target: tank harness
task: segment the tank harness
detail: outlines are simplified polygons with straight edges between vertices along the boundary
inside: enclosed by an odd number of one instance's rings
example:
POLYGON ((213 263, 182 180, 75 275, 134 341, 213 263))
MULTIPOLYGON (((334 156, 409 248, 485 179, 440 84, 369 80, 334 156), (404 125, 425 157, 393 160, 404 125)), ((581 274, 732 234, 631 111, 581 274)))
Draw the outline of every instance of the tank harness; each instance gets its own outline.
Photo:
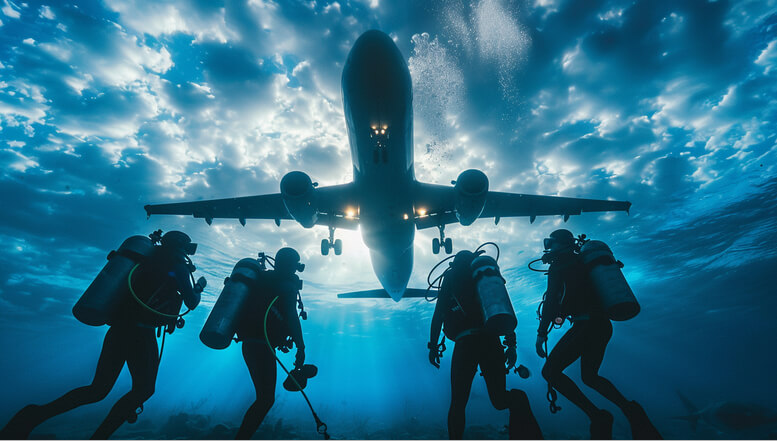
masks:
MULTIPOLYGON (((313 417, 317 426, 316 431, 327 440, 332 439, 327 430, 327 426, 318 416, 304 390, 278 357, 270 341, 267 329, 268 318, 271 310, 274 304, 279 298, 279 296, 275 296, 270 303, 265 312, 263 322, 263 329, 265 340, 276 361, 287 375, 295 383, 302 395, 311 411, 313 417)), ((298 291, 298 299, 297 297, 298 306, 301 310, 300 315, 305 321, 307 318, 307 314, 304 310, 304 306, 301 299, 301 295, 298 291)), ((274 258, 260 254, 260 258, 262 266, 266 260, 274 269, 274 258)))
MULTIPOLYGON (((175 328, 180 329, 185 325, 185 320, 182 318, 193 310, 187 308, 187 310, 180 314, 170 314, 164 313, 153 308, 141 300, 136 293, 132 285, 132 277, 135 271, 141 264, 136 264, 129 273, 128 278, 128 284, 129 290, 132 296, 140 306, 152 313, 165 318, 175 319, 174 328, 173 325, 168 325, 157 327, 157 338, 161 333, 162 340, 158 360, 158 365, 161 361, 164 348, 166 334, 173 332, 175 328)), ((193 285, 195 288, 197 284, 191 271, 189 274, 193 285)), ((189 268, 194 268, 193 264, 191 260, 187 255, 186 257, 189 268)), ((150 300, 154 298, 161 288, 161 287, 151 296, 150 300)))

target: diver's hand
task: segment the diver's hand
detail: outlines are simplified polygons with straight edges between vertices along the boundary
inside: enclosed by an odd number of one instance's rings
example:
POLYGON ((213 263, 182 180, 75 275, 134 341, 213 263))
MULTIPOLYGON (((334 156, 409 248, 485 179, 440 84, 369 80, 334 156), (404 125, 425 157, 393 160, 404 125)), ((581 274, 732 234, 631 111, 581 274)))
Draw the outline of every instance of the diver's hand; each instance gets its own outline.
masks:
POLYGON ((535 347, 537 352, 538 356, 542 358, 546 358, 548 356, 547 355, 543 347, 547 339, 547 336, 542 334, 538 334, 535 347))
POLYGON ((440 356, 439 351, 437 348, 437 346, 432 343, 428 343, 429 352, 428 357, 431 364, 435 367, 439 369, 440 365, 440 356))
POLYGON ((506 367, 508 371, 513 368, 514 368, 517 361, 517 355, 515 346, 509 346, 505 349, 506 367))
POLYGON ((300 368, 304 365, 305 359, 305 353, 304 348, 302 348, 298 347, 296 353, 295 361, 294 364, 295 368, 300 368))

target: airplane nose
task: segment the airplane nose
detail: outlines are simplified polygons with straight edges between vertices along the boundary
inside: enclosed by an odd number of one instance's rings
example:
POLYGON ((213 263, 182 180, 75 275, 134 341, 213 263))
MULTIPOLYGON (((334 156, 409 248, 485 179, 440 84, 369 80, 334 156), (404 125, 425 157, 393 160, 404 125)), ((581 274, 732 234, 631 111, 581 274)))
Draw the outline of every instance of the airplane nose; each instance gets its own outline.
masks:
POLYGON ((383 287, 395 301, 399 301, 402 297, 406 289, 412 271, 413 261, 412 246, 405 251, 394 254, 384 254, 385 250, 381 250, 382 252, 371 250, 370 255, 374 271, 383 287))
POLYGON ((354 44, 351 50, 351 54, 359 54, 391 51, 390 50, 396 47, 390 36, 383 32, 376 30, 369 30, 361 35, 354 44))
POLYGON ((346 64, 346 75, 352 70, 359 70, 366 69, 377 74, 387 71, 393 75, 399 74, 399 72, 394 72, 398 66, 403 66, 405 63, 401 53, 390 36, 380 31, 374 30, 370 30, 361 35, 354 44, 349 54, 346 64))

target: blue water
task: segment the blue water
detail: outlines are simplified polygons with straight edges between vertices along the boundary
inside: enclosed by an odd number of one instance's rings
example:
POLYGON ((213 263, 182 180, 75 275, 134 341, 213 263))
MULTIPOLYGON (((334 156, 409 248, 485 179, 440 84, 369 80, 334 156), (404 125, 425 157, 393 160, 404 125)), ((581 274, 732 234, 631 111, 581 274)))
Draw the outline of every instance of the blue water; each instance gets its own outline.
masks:
MULTIPOLYGON (((671 419, 687 413, 676 392, 684 393, 700 408, 722 401, 741 401, 777 408, 774 341, 776 300, 771 274, 777 266, 777 257, 765 238, 774 235, 773 200, 774 182, 719 210, 721 215, 695 221, 694 233, 683 233, 683 225, 659 232, 655 236, 631 237, 611 242, 642 305, 642 313, 634 320, 614 324, 614 333, 601 370, 628 398, 640 401, 666 438, 768 438, 774 434, 774 425, 765 425, 746 431, 720 431, 703 424, 694 432, 686 422, 671 419), (724 212, 736 209, 741 226, 766 222, 759 228, 717 231, 724 212), (735 249, 746 233, 759 235, 748 249, 735 249), (707 234, 719 238, 714 242, 699 242, 707 234)), ((310 318, 303 323, 309 362, 319 366, 319 375, 310 381, 306 390, 317 411, 335 438, 446 438, 451 344, 438 371, 428 364, 426 346, 433 305, 422 299, 407 299, 397 303, 385 300, 334 300, 334 293, 354 285, 317 283, 315 266, 325 258, 310 254, 303 295, 310 318)), ((103 250, 74 248, 72 261, 39 261, 39 278, 11 274, 2 293, 5 307, 0 310, 0 343, 5 352, 0 361, 0 425, 27 403, 46 403, 72 388, 90 382, 106 328, 82 325, 68 311, 104 261, 103 250), (23 310, 21 301, 38 306, 23 310)), ((194 259, 210 282, 201 306, 186 317, 186 326, 167 338, 156 390, 136 424, 125 424, 114 436, 122 438, 231 437, 255 395, 238 344, 221 351, 206 348, 197 335, 232 264, 240 257, 217 251, 215 241, 205 237, 194 259)), ((550 415, 545 398, 545 384, 539 374, 542 364, 533 349, 536 326, 536 305, 542 294, 544 278, 524 266, 539 250, 517 250, 503 243, 501 260, 519 321, 517 330, 519 362, 530 368, 532 375, 526 381, 511 373, 507 387, 524 389, 547 438, 587 438, 588 428, 584 414, 560 397, 561 413, 550 415)), ((130 379, 125 369, 111 394, 100 403, 83 407, 46 421, 32 435, 62 438, 88 438, 115 401, 129 389, 130 379)), ((257 433, 258 438, 316 438, 315 424, 301 396, 283 390, 279 383, 276 403, 257 433)), ((467 438, 506 438, 507 412, 491 408, 482 378, 476 375, 467 412, 467 438)), ((617 438, 629 438, 628 423, 615 407, 589 389, 582 388, 594 401, 616 414, 614 433, 617 438)), ((420 255, 411 285, 417 286, 438 256, 420 255)), ((349 262, 348 253, 336 258, 362 272, 365 262, 349 262)), ((575 225, 604 238, 590 220, 575 225)), ((577 362, 566 371, 580 385, 577 362)), ((293 364, 293 352, 280 357, 287 366, 293 364)), ((563 334, 557 330, 551 334, 550 346, 563 334)))

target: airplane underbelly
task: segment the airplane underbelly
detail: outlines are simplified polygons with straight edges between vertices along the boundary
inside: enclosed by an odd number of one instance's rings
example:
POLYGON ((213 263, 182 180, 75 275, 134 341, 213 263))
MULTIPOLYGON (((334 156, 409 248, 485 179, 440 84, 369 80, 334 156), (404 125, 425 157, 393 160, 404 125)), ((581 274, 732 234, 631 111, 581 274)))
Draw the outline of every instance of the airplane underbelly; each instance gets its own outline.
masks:
POLYGON ((384 185, 372 189, 366 193, 368 195, 360 205, 360 223, 364 242, 370 249, 381 250, 386 253, 390 252, 395 253, 402 252, 412 246, 415 232, 415 226, 413 220, 413 209, 412 202, 404 196, 409 194, 396 186, 384 185))

